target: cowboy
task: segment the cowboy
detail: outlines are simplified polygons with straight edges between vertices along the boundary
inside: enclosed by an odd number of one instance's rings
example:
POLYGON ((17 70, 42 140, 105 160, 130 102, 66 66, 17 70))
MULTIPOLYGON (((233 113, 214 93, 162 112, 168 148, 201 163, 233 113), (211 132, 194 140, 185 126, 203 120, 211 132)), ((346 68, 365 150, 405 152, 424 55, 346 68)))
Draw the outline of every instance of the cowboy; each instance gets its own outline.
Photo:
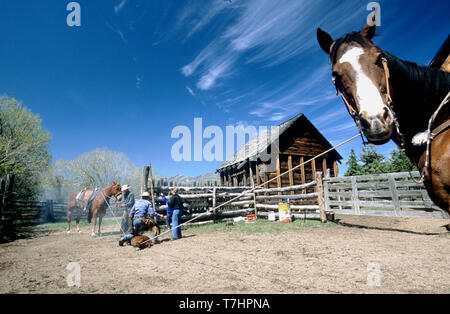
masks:
MULTIPOLYGON (((119 244, 121 247, 127 241, 132 239, 133 237, 137 235, 143 230, 144 226, 144 220, 148 214, 151 217, 158 216, 161 218, 165 217, 162 215, 157 213, 153 210, 151 202, 149 201, 150 195, 148 192, 142 192, 141 199, 136 202, 132 208, 129 215, 133 222, 134 231, 130 234, 125 235, 120 239, 119 244)), ((152 238, 152 242, 156 244, 157 236, 152 238)))
POLYGON ((130 223, 129 214, 131 209, 134 205, 135 203, 134 194, 129 190, 130 186, 126 184, 124 185, 123 185, 121 190, 122 192, 122 202, 121 207, 123 210, 122 220, 121 225, 121 232, 125 233, 130 231, 131 224, 130 223))

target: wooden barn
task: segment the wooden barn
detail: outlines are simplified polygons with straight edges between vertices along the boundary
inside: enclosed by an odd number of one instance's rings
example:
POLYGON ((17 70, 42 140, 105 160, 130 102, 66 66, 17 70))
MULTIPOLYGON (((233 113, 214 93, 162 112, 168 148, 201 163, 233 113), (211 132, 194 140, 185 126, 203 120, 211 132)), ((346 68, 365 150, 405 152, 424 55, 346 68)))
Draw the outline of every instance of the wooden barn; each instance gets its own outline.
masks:
MULTIPOLYGON (((333 147, 326 139, 302 113, 291 119, 250 140, 222 165, 216 171, 220 174, 221 186, 249 186, 253 184, 259 185, 333 147)), ((339 169, 337 164, 343 159, 337 151, 333 150, 322 157, 295 170, 268 184, 268 188, 284 187, 303 184, 314 180, 316 171, 323 171, 324 176, 329 168, 330 176, 338 176, 339 169)))

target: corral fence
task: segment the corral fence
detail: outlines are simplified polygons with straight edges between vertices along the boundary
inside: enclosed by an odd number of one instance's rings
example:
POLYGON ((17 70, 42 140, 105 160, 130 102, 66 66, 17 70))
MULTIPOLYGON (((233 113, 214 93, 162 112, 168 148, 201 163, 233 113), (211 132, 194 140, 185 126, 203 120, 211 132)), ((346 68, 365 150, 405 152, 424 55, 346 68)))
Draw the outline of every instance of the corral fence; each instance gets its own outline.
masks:
MULTIPOLYGON (((228 187, 222 186, 178 186, 179 194, 185 201, 185 214, 182 219, 183 222, 197 217, 196 222, 212 222, 255 214, 259 217, 268 217, 271 212, 278 216, 279 203, 289 203, 291 215, 300 219, 319 219, 323 222, 334 219, 334 214, 404 217, 423 217, 448 218, 448 215, 433 204, 424 186, 413 181, 409 172, 346 177, 330 177, 328 172, 323 178, 321 172, 317 172, 314 181, 301 185, 277 188, 263 188, 257 189, 213 211, 211 209, 218 207, 244 193, 253 190, 251 186, 228 187)), ((67 203, 57 202, 50 200, 41 202, 13 200, 1 203, 1 229, 6 221, 26 225, 50 222, 64 222, 67 217, 67 203)), ((162 214, 166 214, 167 206, 162 200, 161 193, 168 195, 173 186, 157 186, 152 190, 157 211, 162 214)), ((123 211, 118 202, 111 201, 110 206, 107 210, 106 217, 112 217, 121 218, 123 211)), ((413 177, 420 178, 419 172, 412 172, 413 177)), ((87 213, 82 213, 82 219, 87 219, 87 213)), ((164 219, 159 221, 164 224, 164 219)))
POLYGON ((327 210, 340 214, 401 217, 423 217, 448 218, 448 215, 433 204, 423 184, 416 183, 412 178, 420 180, 420 175, 418 171, 410 173, 410 172, 344 177, 326 178, 324 181, 324 197, 327 210))
MULTIPOLYGON (((281 188, 265 188, 257 189, 229 203, 230 200, 239 196, 244 192, 252 190, 251 186, 229 187, 220 186, 214 187, 177 187, 179 194, 185 201, 184 205, 186 214, 182 217, 184 222, 198 216, 202 216, 198 221, 215 221, 253 214, 262 217, 267 217, 272 210, 277 217, 278 211, 279 203, 289 203, 290 207, 291 215, 297 218, 309 219, 314 218, 326 221, 326 214, 323 199, 322 173, 317 173, 318 180, 313 181, 306 184, 281 188), (210 211, 217 207, 221 208, 210 211)), ((161 196, 154 199, 158 204, 158 211, 163 213, 167 210, 167 205, 163 204, 161 196)), ((154 191, 158 194, 162 192, 167 195, 172 187, 156 187, 154 191)))

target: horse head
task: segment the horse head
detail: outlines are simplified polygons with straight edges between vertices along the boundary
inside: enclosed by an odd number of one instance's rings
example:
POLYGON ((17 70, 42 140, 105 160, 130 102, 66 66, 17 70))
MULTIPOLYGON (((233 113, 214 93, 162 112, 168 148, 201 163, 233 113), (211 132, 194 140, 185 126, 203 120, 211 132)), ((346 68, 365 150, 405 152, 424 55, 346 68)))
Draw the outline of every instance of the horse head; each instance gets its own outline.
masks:
POLYGON ((321 47, 330 57, 332 68, 332 76, 336 89, 336 93, 340 92, 350 114, 370 142, 377 145, 386 143, 392 137, 395 125, 394 115, 390 107, 391 96, 390 92, 389 73, 386 60, 383 55, 383 51, 371 42, 375 34, 375 13, 371 23, 366 24, 360 32, 350 33, 339 39, 335 40, 326 32, 318 28, 317 33, 317 38, 321 47))
POLYGON ((118 200, 120 199, 121 195, 121 187, 120 183, 114 181, 111 187, 111 195, 112 195, 118 200))

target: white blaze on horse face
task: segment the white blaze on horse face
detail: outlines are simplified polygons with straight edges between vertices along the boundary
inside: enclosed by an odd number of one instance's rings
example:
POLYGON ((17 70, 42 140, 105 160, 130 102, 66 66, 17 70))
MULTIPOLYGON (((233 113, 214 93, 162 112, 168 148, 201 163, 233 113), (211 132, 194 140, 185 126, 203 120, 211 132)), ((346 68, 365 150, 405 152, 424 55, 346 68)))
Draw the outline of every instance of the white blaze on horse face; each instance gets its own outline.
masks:
POLYGON ((343 63, 348 62, 352 67, 355 72, 356 91, 361 115, 365 111, 369 117, 374 117, 384 112, 385 105, 379 92, 377 88, 372 81, 364 72, 359 61, 361 55, 364 54, 364 50, 358 47, 354 47, 348 51, 339 59, 339 63, 343 63))

